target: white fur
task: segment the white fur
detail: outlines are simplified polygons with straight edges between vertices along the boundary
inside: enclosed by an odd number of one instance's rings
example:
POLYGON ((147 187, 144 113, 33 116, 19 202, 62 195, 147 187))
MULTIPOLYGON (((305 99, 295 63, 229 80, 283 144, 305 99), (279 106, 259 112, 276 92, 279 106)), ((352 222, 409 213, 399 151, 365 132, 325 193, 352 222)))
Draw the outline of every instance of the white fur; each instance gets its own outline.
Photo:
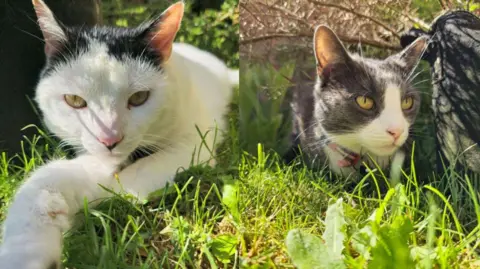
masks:
MULTIPOLYGON (((133 59, 124 64, 106 54, 106 47, 95 43, 85 55, 59 69, 57 73, 39 83, 37 90, 37 100, 50 130, 73 145, 85 147, 86 151, 80 156, 72 160, 54 160, 36 170, 22 185, 9 209, 4 226, 3 244, 0 250, 0 269, 45 269, 54 261, 59 261, 62 247, 62 233, 71 227, 72 216, 83 207, 84 198, 91 201, 110 196, 98 185, 100 184, 118 191, 125 190, 143 199, 151 192, 163 187, 172 180, 180 167, 189 168, 193 151, 200 147, 201 139, 195 128, 196 124, 203 133, 210 131, 206 141, 210 148, 214 143, 214 129, 224 130, 223 118, 230 100, 237 72, 230 70, 218 59, 211 54, 186 44, 174 44, 172 56, 163 67, 164 72, 158 72, 148 64, 133 59), (121 187, 113 177, 119 162, 125 159, 133 149, 142 144, 164 145, 162 150, 129 166, 119 174, 121 187), (127 109, 127 98, 137 90, 151 89, 151 97, 144 105, 127 109), (124 134, 124 140, 110 153, 96 138, 107 133, 124 134), (87 108, 75 110, 66 104, 62 95, 67 93, 77 94, 85 98, 88 104, 87 108)), ((203 162, 209 161, 211 154, 204 148, 198 161, 203 162)))
POLYGON ((404 115, 401 107, 402 99, 401 91, 399 86, 390 84, 385 88, 384 103, 384 108, 380 115, 368 125, 360 131, 360 139, 363 146, 370 152, 375 155, 382 156, 390 156, 405 142, 408 136, 408 132, 409 124, 404 115), (396 141, 387 131, 390 128, 402 129, 402 133, 396 141))
MULTIPOLYGON (((390 159, 406 141, 408 137, 408 132, 410 125, 403 113, 401 106, 402 98, 400 86, 393 84, 388 84, 385 90, 384 99, 384 107, 379 116, 365 127, 354 133, 331 136, 332 141, 355 152, 360 153, 365 156, 370 156, 383 169, 387 168, 390 163, 390 159), (396 140, 386 131, 390 128, 394 128, 402 130, 401 135, 396 140)), ((328 147, 324 147, 324 151, 328 155, 330 163, 330 167, 335 173, 347 175, 355 171, 352 167, 339 167, 337 164, 338 161, 345 158, 339 153, 332 150, 328 147)), ((361 160, 365 161, 373 168, 374 164, 369 157, 367 157, 361 160)), ((361 165, 360 161, 357 166, 361 165)), ((399 161, 395 164, 398 165, 399 161)))

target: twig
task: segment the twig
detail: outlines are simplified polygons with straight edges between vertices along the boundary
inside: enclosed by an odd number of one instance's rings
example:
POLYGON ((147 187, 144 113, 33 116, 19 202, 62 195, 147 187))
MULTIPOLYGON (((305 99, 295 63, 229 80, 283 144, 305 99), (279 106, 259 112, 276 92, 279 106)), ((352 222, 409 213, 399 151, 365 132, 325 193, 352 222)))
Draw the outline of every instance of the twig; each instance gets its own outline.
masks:
POLYGON ((280 7, 276 5, 271 5, 270 8, 283 12, 283 13, 289 15, 291 19, 292 18, 300 22, 310 28, 312 28, 312 25, 305 20, 305 19, 290 11, 284 8, 280 7))
MULTIPOLYGON (((373 40, 362 39, 338 34, 337 35, 343 42, 353 44, 357 44, 359 43, 379 48, 387 49, 396 51, 401 49, 401 47, 387 43, 373 40)), ((275 33, 277 34, 268 34, 251 38, 240 40, 240 45, 244 45, 263 41, 271 39, 280 38, 293 38, 304 37, 313 38, 313 32, 309 33, 285 34, 275 33)))
POLYGON ((326 3, 315 0, 307 0, 307 1, 317 5, 334 8, 342 10, 346 12, 348 12, 360 17, 367 19, 388 31, 397 38, 400 38, 400 35, 393 29, 388 26, 384 23, 372 17, 358 12, 353 9, 345 7, 341 5, 330 3, 326 3))
POLYGON ((408 14, 404 12, 402 12, 405 17, 414 23, 416 23, 421 26, 420 27, 424 28, 424 30, 430 29, 430 25, 424 21, 418 18, 413 17, 408 14))
POLYGON ((420 27, 424 28, 424 30, 430 29, 430 25, 421 19, 419 18, 413 17, 404 10, 400 11, 396 9, 394 9, 387 7, 387 9, 396 13, 401 13, 401 15, 405 16, 408 20, 419 25, 420 25, 420 27))
POLYGON ((442 0, 438 0, 438 1, 441 6, 443 10, 446 10, 447 8, 445 4, 445 2, 444 4, 442 0))
POLYGON ((240 2, 240 7, 244 9, 249 13, 250 13, 255 20, 259 23, 263 25, 265 27, 267 26, 248 8, 247 7, 245 4, 241 3, 240 2))

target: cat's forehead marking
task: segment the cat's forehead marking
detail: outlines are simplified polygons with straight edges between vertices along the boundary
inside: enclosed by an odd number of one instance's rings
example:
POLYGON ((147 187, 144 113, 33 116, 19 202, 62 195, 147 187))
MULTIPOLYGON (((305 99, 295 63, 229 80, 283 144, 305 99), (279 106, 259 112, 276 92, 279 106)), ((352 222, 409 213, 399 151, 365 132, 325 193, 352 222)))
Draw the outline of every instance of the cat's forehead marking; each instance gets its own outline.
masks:
POLYGON ((57 68, 87 54, 92 51, 96 51, 98 44, 102 45, 105 53, 121 61, 132 58, 147 63, 156 69, 161 70, 162 59, 158 52, 147 43, 140 35, 140 28, 121 28, 101 26, 97 26, 92 28, 85 27, 77 28, 67 28, 66 33, 67 41, 58 51, 58 52, 48 59, 47 64, 41 73, 41 77, 47 76, 58 70, 57 68))
POLYGON ((81 61, 89 62, 94 67, 103 69, 112 68, 114 63, 113 59, 111 55, 109 55, 109 50, 106 44, 99 42, 91 42, 88 49, 83 55, 76 60, 81 61))
POLYGON ((109 64, 110 60, 107 51, 106 46, 102 46, 99 50, 96 51, 96 55, 95 59, 97 64, 102 65, 102 64, 105 65, 109 64))
POLYGON ((385 102, 384 109, 391 113, 395 114, 398 113, 402 114, 401 105, 402 91, 400 86, 398 84, 392 83, 388 83, 385 88, 384 97, 384 104, 385 102))

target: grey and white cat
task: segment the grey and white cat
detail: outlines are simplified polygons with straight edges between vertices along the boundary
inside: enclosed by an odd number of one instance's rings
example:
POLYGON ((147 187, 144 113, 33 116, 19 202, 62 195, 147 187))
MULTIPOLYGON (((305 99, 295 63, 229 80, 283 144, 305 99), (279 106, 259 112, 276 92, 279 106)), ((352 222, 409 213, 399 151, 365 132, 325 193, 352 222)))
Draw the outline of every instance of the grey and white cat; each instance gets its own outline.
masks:
MULTIPOLYGON (((135 28, 95 27, 67 27, 58 22, 43 0, 34 0, 33 3, 45 41, 45 52, 47 60, 36 89, 36 99, 48 128, 65 142, 77 149, 78 156, 70 160, 53 160, 35 170, 17 192, 4 223, 3 240, 0 250, 0 269, 50 269, 59 267, 62 250, 62 233, 70 228, 74 214, 83 207, 84 198, 93 201, 110 196, 100 185, 119 191, 126 191, 142 199, 172 180, 180 167, 188 168, 192 160, 192 154, 197 148, 196 159, 202 140, 196 128, 203 134, 209 132, 204 141, 212 150, 215 140, 215 127, 221 131, 226 127, 223 118, 227 111, 234 86, 238 84, 238 70, 231 70, 221 61, 211 54, 186 44, 173 43, 184 13, 184 4, 179 2, 171 6, 155 20, 135 28)), ((210 151, 202 150, 198 156, 198 161, 212 164, 210 151)))
POLYGON ((417 116, 420 104, 420 93, 412 87, 411 76, 427 44, 427 38, 420 38, 402 51, 383 60, 370 59, 348 53, 334 32, 327 26, 321 25, 316 28, 314 36, 314 50, 317 66, 317 83, 311 91, 296 91, 292 103, 294 114, 295 135, 303 152, 311 165, 319 165, 328 164, 330 169, 338 174, 347 175, 357 171, 363 160, 372 165, 370 156, 383 168, 389 168, 390 163, 401 164, 408 149, 409 130, 417 116))

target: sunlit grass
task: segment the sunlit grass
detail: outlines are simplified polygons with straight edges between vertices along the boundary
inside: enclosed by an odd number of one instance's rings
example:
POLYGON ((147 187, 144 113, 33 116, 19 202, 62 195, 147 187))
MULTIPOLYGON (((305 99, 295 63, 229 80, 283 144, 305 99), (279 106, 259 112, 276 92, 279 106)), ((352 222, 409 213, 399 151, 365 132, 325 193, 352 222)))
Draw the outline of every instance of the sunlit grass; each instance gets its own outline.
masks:
MULTIPOLYGON (((157 192, 148 203, 137 203, 132 197, 116 194, 93 209, 85 206, 83 211, 78 213, 75 227, 65 235, 64 265, 68 268, 274 268, 390 268, 479 268, 480 205, 478 197, 478 181, 449 169, 441 176, 418 170, 434 168, 417 165, 417 153, 397 185, 390 184, 389 179, 381 173, 371 173, 356 181, 330 178, 326 173, 309 170, 299 159, 286 166, 275 150, 282 151, 286 140, 274 133, 271 128, 284 128, 281 120, 271 124, 255 123, 256 117, 249 117, 246 110, 239 114, 237 109, 256 106, 236 101, 228 118, 230 126, 225 142, 218 149, 217 167, 196 166, 179 174, 174 184, 157 192), (248 126, 260 127, 250 136, 246 133, 240 134, 240 130, 246 131, 248 126), (257 143, 267 141, 272 137, 276 140, 265 146, 257 143)), ((6 209, 13 193, 28 173, 47 159, 62 156, 54 144, 26 151, 13 162, 4 154, 0 160, 2 212, 6 209)), ((282 115, 279 102, 269 108, 268 116, 260 118, 262 123, 267 123, 269 118, 282 115)), ((274 86, 281 91, 286 84, 282 82, 274 86)), ((239 94, 248 94, 249 89, 241 87, 239 94)), ((268 84, 271 71, 262 81, 268 84)), ((243 73, 243 79, 248 79, 249 74, 243 73)), ((260 106, 255 113, 263 113, 260 106)), ((46 139, 41 134, 37 139, 46 139)), ((241 96, 237 100, 249 99, 241 96)), ((254 95, 258 89, 253 88, 254 95)))

